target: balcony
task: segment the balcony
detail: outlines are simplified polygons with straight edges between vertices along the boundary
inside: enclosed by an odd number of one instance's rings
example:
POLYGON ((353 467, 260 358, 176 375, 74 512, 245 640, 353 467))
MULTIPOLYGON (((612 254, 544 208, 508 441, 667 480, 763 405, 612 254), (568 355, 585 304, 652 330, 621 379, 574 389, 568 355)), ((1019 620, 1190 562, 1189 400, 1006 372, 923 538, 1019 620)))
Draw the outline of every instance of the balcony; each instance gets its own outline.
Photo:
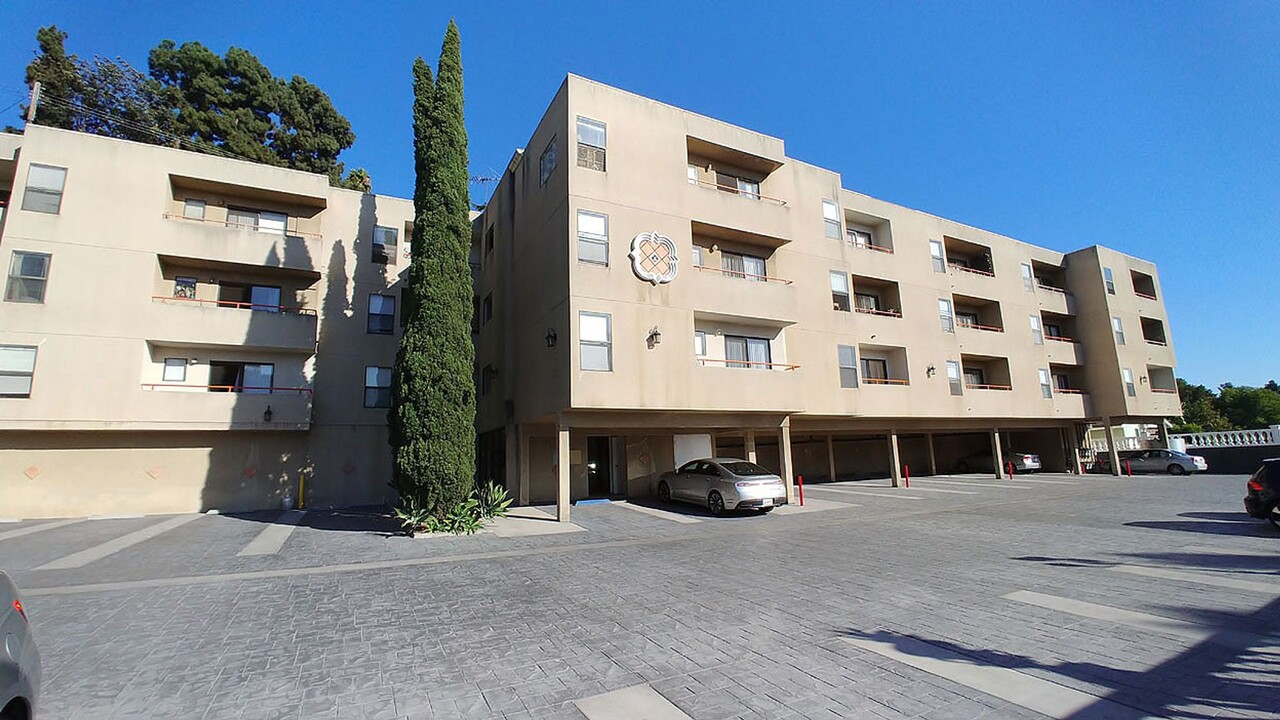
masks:
POLYGON ((141 398, 135 414, 124 422, 129 429, 203 430, 249 429, 257 431, 308 430, 311 424, 312 392, 310 388, 269 388, 270 392, 261 392, 263 388, 250 388, 253 392, 240 392, 238 388, 165 383, 141 385, 141 398))
POLYGON ((894 255, 894 247, 890 220, 850 209, 844 208, 844 222, 847 241, 852 248, 882 255, 894 255))
POLYGON ((861 314, 881 317, 902 318, 902 304, 898 282, 860 275, 852 275, 853 311, 861 314))
MULTIPOLYGON (((720 251, 722 267, 711 264, 696 264, 698 289, 696 297, 697 311, 728 318, 753 318, 776 324, 789 324, 796 321, 796 288, 790 279, 736 269, 742 265, 730 262, 731 268, 723 267, 723 259, 731 253, 720 251)), ((704 248, 704 263, 713 262, 714 255, 704 248)), ((753 258, 767 273, 767 259, 753 258)))
POLYGON ((690 178, 687 182, 686 198, 690 218, 694 221, 695 229, 699 225, 711 226, 749 234, 756 238, 756 243, 776 248, 790 241, 790 209, 784 200, 760 192, 758 185, 722 185, 723 177, 718 179, 690 178))
POLYGON ((859 344, 857 347, 860 381, 862 385, 875 386, 905 387, 910 385, 906 347, 871 344, 859 344))
POLYGON ((1074 389, 1053 388, 1052 404, 1055 417, 1082 419, 1093 415, 1090 396, 1084 390, 1074 389))
POLYGON ((1144 340, 1147 344, 1162 347, 1167 347, 1168 343, 1164 328, 1163 322, 1155 318, 1141 317, 1141 327, 1144 340))
POLYGON ((1154 278, 1152 275, 1135 270, 1131 270, 1130 273, 1134 294, 1140 298, 1153 301, 1157 300, 1157 293, 1154 278))
POLYGON ((248 303, 192 299, 158 295, 152 297, 151 305, 146 312, 147 335, 155 341, 175 345, 210 345, 267 349, 310 354, 315 353, 317 332, 317 317, 314 310, 296 307, 252 305, 248 303))
POLYGON ((234 223, 230 225, 225 221, 187 218, 178 213, 164 213, 169 228, 156 250, 168 255, 262 267, 283 268, 319 273, 329 259, 323 256, 321 235, 312 233, 286 234, 261 231, 234 223))
POLYGON ((1007 358, 994 356, 966 354, 961 354, 961 363, 963 383, 965 391, 985 391, 1008 392, 1012 390, 1011 377, 1007 358))
POLYGON ((985 277, 996 277, 990 247, 948 236, 944 236, 943 241, 947 265, 952 271, 985 277))

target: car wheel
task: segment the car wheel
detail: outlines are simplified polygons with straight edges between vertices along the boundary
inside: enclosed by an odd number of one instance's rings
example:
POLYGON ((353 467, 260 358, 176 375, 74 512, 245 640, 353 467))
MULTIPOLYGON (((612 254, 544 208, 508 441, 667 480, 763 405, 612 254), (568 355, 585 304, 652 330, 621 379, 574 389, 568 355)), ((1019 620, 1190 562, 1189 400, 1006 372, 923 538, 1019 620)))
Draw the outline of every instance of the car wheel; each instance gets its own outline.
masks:
POLYGON ((719 492, 714 490, 709 494, 708 501, 708 508, 713 515, 718 517, 723 515, 725 511, 725 506, 723 498, 719 492))
POLYGON ((1280 504, 1274 505, 1268 515, 1268 519, 1271 524, 1277 528, 1280 528, 1280 504))
POLYGON ((665 481, 658 483, 657 492, 657 497, 659 501, 666 503, 671 501, 671 493, 669 485, 665 481))
POLYGON ((957 464, 956 469, 957 473, 965 474, 970 472, 970 465, 966 462, 962 461, 957 464))
POLYGON ((1178 464, 1172 464, 1167 467, 1167 472, 1172 475, 1183 475, 1187 473, 1186 469, 1182 466, 1178 464))

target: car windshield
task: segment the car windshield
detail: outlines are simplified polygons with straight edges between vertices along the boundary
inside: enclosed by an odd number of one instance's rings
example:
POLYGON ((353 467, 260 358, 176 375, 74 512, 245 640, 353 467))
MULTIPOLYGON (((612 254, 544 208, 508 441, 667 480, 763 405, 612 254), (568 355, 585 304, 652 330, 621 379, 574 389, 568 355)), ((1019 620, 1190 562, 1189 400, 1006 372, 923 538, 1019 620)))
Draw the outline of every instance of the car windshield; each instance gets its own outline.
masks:
POLYGON ((730 462, 719 463, 724 469, 737 476, 753 476, 772 475, 772 472, 756 464, 746 461, 730 461, 730 462))

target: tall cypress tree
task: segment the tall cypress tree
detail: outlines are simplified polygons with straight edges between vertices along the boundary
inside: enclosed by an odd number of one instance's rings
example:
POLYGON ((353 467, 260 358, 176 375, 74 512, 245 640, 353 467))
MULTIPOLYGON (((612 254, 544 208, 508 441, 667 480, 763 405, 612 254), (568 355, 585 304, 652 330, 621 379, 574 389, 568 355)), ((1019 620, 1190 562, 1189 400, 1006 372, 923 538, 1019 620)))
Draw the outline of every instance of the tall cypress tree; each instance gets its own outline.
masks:
POLYGON ((394 470, 393 485, 400 494, 402 505, 424 509, 439 517, 465 498, 473 486, 475 463, 475 401, 472 374, 474 354, 470 333, 472 306, 468 257, 470 246, 467 141, 463 118, 463 90, 459 31, 451 20, 443 42, 434 87, 426 63, 415 62, 415 219, 408 286, 409 312, 393 372, 393 404, 389 418, 394 470))

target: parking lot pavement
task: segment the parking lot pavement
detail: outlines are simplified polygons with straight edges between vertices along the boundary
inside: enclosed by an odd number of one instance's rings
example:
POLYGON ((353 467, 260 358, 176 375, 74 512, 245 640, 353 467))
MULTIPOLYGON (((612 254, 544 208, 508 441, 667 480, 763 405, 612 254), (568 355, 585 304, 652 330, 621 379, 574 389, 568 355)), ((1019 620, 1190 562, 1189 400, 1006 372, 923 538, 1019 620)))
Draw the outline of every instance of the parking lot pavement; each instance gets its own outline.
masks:
POLYGON ((714 519, 693 506, 602 504, 573 509, 577 532, 415 539, 393 536, 394 522, 372 511, 157 517, 0 524, 0 564, 22 585, 46 668, 40 718, 673 718, 787 718, 1280 717, 1280 531, 1242 514, 1243 477, 1018 476, 1008 481, 975 475, 913 479, 910 490, 879 481, 806 486, 806 507, 714 519))

